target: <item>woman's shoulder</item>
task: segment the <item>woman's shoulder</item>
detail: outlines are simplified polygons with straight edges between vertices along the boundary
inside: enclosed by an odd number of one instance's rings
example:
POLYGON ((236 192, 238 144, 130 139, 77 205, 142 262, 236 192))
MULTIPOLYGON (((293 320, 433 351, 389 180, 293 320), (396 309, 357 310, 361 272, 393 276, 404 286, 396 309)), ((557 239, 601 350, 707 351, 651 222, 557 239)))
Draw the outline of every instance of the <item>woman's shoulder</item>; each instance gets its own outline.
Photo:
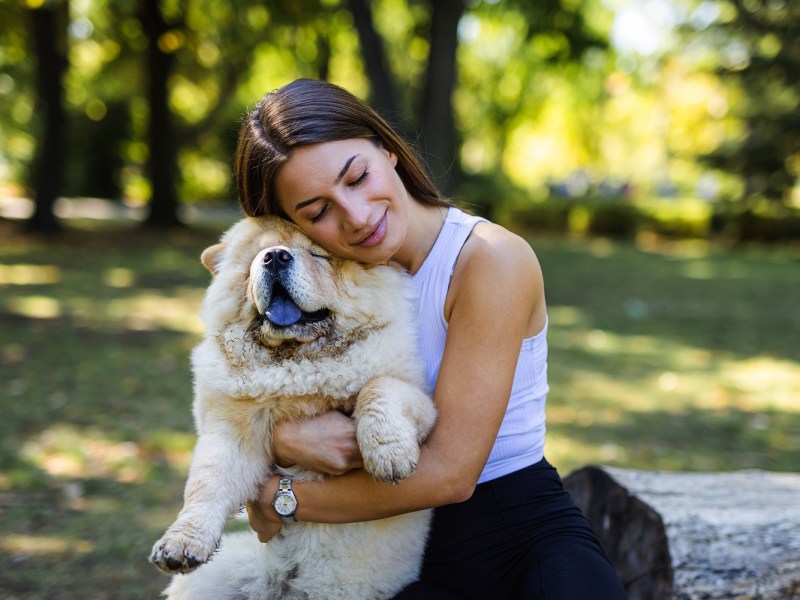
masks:
POLYGON ((543 283, 541 269, 535 254, 529 243, 522 237, 497 224, 487 221, 477 223, 462 249, 454 270, 446 309, 447 314, 458 298, 464 295, 481 298, 486 295, 511 294, 520 301, 535 304, 543 292, 543 283))
POLYGON ((463 262, 470 264, 474 267, 487 266, 510 268, 512 270, 525 270, 534 266, 538 267, 538 261, 532 247, 525 239, 502 226, 490 221, 480 221, 475 226, 471 234, 464 245, 461 258, 467 259, 463 262))

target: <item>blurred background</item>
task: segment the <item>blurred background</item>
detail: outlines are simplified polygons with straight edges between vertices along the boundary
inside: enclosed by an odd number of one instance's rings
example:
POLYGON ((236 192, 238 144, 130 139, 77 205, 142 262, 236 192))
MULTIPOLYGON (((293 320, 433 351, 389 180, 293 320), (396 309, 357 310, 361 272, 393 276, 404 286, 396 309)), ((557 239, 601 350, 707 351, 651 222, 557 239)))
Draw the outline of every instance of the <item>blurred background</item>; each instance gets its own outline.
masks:
POLYGON ((368 101, 415 145, 442 189, 459 203, 518 232, 531 242, 544 268, 551 326, 548 456, 564 474, 591 462, 646 469, 797 471, 800 454, 800 3, 784 0, 0 0, 0 598, 154 598, 167 581, 145 561, 150 547, 180 509, 182 488, 194 440, 188 355, 202 331, 196 315, 208 277, 197 257, 240 214, 230 172, 240 119, 264 94, 298 77, 327 78, 368 101))

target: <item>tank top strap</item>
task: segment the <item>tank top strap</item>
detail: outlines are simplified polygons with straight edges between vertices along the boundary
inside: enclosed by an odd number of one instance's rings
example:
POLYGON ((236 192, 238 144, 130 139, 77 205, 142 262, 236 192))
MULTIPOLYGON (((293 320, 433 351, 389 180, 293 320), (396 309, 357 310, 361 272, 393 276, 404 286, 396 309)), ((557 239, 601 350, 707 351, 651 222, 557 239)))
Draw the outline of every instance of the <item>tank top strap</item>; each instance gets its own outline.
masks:
POLYGON ((442 277, 449 282, 455 268, 456 263, 466 241, 472 232, 473 228, 480 222, 486 221, 486 219, 467 214, 459 209, 452 207, 448 211, 442 229, 427 258, 418 272, 415 276, 416 279, 426 279, 432 277, 438 279, 442 277))

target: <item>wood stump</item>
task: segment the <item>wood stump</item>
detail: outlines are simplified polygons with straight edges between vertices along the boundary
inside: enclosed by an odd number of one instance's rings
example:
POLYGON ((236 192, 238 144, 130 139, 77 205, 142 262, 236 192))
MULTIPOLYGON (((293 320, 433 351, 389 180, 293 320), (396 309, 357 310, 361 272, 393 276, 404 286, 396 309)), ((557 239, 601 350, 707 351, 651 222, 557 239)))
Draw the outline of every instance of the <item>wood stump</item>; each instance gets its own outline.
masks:
POLYGON ((622 579, 631 600, 711 599, 800 600, 800 474, 755 471, 720 473, 690 473, 650 472, 590 466, 571 473, 564 481, 566 487, 587 518, 622 579))

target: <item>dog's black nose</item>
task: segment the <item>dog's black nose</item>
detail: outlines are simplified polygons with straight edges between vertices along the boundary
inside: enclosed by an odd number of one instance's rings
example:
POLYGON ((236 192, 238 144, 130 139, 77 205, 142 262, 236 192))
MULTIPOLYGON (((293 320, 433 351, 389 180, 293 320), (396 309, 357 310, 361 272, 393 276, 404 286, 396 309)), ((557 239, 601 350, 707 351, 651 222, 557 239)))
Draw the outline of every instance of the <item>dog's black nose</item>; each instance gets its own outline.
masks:
POLYGON ((276 273, 285 268, 292 262, 293 258, 291 254, 288 250, 281 248, 277 248, 272 250, 267 251, 263 257, 263 261, 266 267, 276 273))

